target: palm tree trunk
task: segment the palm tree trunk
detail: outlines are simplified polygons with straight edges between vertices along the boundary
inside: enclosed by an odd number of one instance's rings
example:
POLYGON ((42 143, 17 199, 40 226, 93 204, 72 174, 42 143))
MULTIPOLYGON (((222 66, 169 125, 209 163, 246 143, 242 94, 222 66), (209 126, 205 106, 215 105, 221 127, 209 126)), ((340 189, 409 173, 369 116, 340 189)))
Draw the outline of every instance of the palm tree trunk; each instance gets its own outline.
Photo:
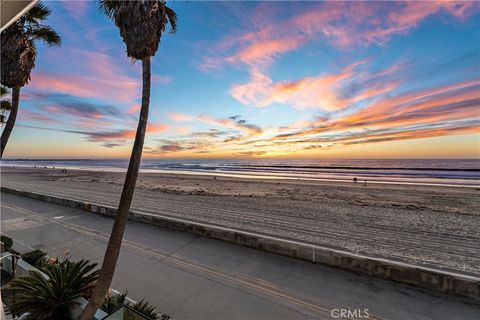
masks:
POLYGON ((142 102, 137 130, 126 177, 118 209, 100 272, 94 291, 86 307, 80 316, 78 320, 91 320, 98 309, 101 305, 110 287, 115 270, 121 247, 123 237, 133 196, 141 159, 148 118, 150 93, 150 57, 142 59, 143 80, 142 102))
POLYGON ((20 86, 15 86, 12 90, 12 107, 9 113, 9 116, 5 127, 3 132, 2 132, 0 145, 1 143, 1 149, 0 160, 3 156, 3 154, 10 135, 12 131, 15 124, 18 109, 19 105, 20 95, 20 86))

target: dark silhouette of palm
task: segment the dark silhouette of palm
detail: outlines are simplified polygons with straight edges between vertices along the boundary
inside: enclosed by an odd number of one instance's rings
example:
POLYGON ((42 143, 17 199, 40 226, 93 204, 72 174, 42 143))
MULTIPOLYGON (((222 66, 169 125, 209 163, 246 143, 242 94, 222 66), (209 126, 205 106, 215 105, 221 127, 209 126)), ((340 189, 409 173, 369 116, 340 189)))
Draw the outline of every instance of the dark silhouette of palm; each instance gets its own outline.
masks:
POLYGON ((166 6, 166 1, 161 0, 149 1, 99 1, 101 11, 114 21, 126 46, 126 55, 132 59, 142 61, 142 75, 143 81, 142 100, 137 130, 126 176, 114 224, 111 233, 97 284, 90 300, 79 319, 86 320, 92 319, 96 311, 101 305, 107 293, 112 281, 121 247, 124 232, 134 192, 140 164, 148 119, 150 94, 150 84, 151 80, 150 59, 156 52, 159 46, 161 37, 169 23, 171 27, 171 33, 176 32, 177 22, 176 12, 166 6))
POLYGON ((41 23, 51 14, 51 10, 47 6, 42 3, 38 3, 15 22, 2 32, 1 37, 1 84, 12 89, 12 96, 11 107, 6 125, 1 137, 1 149, 0 158, 2 157, 9 138, 15 124, 20 98, 20 88, 27 84, 31 76, 31 72, 35 65, 35 61, 37 52, 36 47, 36 42, 41 41, 50 46, 57 46, 61 44, 60 36, 50 27, 41 23))

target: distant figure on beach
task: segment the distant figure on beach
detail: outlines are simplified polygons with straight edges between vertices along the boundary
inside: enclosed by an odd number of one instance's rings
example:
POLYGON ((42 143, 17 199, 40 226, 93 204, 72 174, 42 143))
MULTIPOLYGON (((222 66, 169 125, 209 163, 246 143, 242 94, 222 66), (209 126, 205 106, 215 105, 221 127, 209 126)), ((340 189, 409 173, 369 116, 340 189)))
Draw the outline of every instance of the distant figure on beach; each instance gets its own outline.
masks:
POLYGON ((355 176, 353 179, 354 184, 355 183, 357 183, 357 178, 355 176))
POLYGON ((213 176, 213 179, 216 180, 216 176, 213 176))
POLYGON ((37 168, 36 164, 34 167, 35 168, 37 168))
POLYGON ((366 178, 364 181, 364 186, 368 185, 367 184, 366 178))

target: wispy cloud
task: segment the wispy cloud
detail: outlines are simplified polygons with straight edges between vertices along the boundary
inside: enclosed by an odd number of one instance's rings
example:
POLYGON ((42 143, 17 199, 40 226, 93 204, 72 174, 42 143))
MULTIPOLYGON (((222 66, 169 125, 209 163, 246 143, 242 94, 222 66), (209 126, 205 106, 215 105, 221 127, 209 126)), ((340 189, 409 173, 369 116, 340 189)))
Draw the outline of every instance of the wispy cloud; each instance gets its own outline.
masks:
MULTIPOLYGON (((267 128, 253 127, 258 129, 250 130, 240 116, 218 119, 205 116, 198 116, 175 113, 169 115, 170 119, 177 121, 198 121, 227 129, 220 132, 216 129, 200 132, 195 132, 170 140, 162 140, 157 149, 150 150, 151 154, 226 154, 241 156, 267 156, 305 151, 322 150, 360 144, 366 144, 475 133, 480 133, 480 120, 478 111, 480 107, 480 80, 475 79, 414 91, 410 91, 395 95, 372 100, 366 106, 332 118, 321 116, 308 120, 297 121, 288 126, 267 128)), ((388 70, 380 70, 377 74, 386 75, 396 72, 396 67, 388 70)), ((358 94, 366 96, 373 94, 367 90, 358 94)), ((349 99, 356 99, 357 96, 350 96, 349 99)))
POLYGON ((52 117, 45 113, 42 113, 31 111, 25 108, 20 108, 18 115, 19 120, 23 120, 27 121, 36 122, 55 123, 55 121, 52 117))
POLYGON ((140 110, 141 106, 137 104, 135 104, 128 108, 128 113, 133 114, 138 113, 140 110))
POLYGON ((88 7, 88 1, 80 1, 62 0, 64 1, 60 1, 60 2, 65 10, 69 13, 69 15, 75 19, 79 20, 85 17, 88 7))
MULTIPOLYGON (((100 144, 105 147, 110 148, 124 145, 135 138, 136 131, 132 129, 101 130, 75 130, 56 128, 19 124, 20 127, 59 132, 78 134, 84 136, 87 141, 100 144)), ((168 126, 160 123, 148 123, 147 129, 147 133, 154 134, 163 132, 168 129, 168 126)), ((27 119, 32 113, 24 110, 22 112, 26 115, 27 119)), ((32 118, 35 119, 36 115, 32 118)))
POLYGON ((383 94, 390 92, 399 85, 399 80, 386 79, 385 76, 390 74, 397 69, 383 70, 374 75, 363 70, 357 71, 358 67, 364 65, 367 61, 358 61, 341 69, 338 73, 326 74, 322 74, 316 77, 307 77, 299 80, 275 82, 256 68, 252 70, 251 78, 248 83, 234 86, 230 92, 233 97, 243 104, 258 107, 264 107, 274 103, 288 104, 298 109, 311 108, 316 108, 328 111, 333 111, 345 108, 354 103, 369 99, 375 98, 383 94), (348 92, 347 88, 356 82, 362 82, 362 88, 357 90, 348 92), (367 80, 375 78, 374 82, 367 80))
POLYGON ((32 80, 27 89, 40 90, 44 92, 54 92, 66 94, 84 98, 94 98, 103 100, 132 103, 139 95, 139 81, 138 77, 131 77, 130 74, 134 71, 129 69, 130 65, 126 59, 114 58, 104 53, 90 51, 82 49, 66 48, 61 53, 56 51, 47 53, 59 64, 65 64, 67 67, 60 72, 41 71, 32 73, 32 80))
POLYGON ((310 41, 327 41, 337 48, 342 49, 349 49, 355 46, 367 46, 372 44, 385 45, 393 36, 407 33, 416 27, 427 18, 435 15, 452 16, 460 21, 480 10, 480 6, 475 1, 399 1, 393 2, 325 1, 317 4, 304 5, 304 12, 297 13, 283 19, 267 19, 264 23, 251 25, 250 30, 240 34, 236 33, 226 37, 220 41, 210 55, 205 56, 199 66, 202 71, 216 70, 225 64, 241 62, 258 67, 273 62, 279 55, 296 49, 310 41), (224 56, 219 56, 217 52, 226 52, 224 56))
POLYGON ((228 118, 218 118, 212 117, 208 115, 190 115, 178 113, 168 113, 169 118, 174 121, 198 121, 220 127, 237 130, 246 133, 250 135, 255 135, 260 133, 263 131, 260 127, 247 123, 246 120, 241 119, 240 116, 235 116, 228 118))
POLYGON ((62 102, 60 101, 55 104, 44 107, 44 110, 50 113, 59 113, 66 116, 72 116, 88 118, 101 118, 107 116, 121 117, 121 112, 117 108, 110 105, 99 105, 91 103, 80 101, 66 101, 62 102))

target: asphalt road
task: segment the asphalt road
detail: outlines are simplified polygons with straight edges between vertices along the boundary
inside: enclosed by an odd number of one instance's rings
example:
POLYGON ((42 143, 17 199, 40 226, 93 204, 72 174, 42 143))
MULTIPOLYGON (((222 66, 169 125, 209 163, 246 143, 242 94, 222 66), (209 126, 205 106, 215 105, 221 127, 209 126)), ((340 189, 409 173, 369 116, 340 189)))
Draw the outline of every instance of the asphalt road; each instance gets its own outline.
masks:
MULTIPOLYGON (((480 306, 472 305, 455 298, 418 290, 407 286, 331 268, 214 240, 134 222, 129 222, 124 239, 124 243, 112 286, 119 291, 127 289, 131 298, 137 300, 145 298, 157 306, 158 310, 169 315, 174 319, 276 319, 335 319, 340 313, 340 308, 361 311, 364 319, 367 311, 371 319, 478 319, 480 306)), ((14 247, 21 252, 37 248, 47 251, 50 256, 63 256, 65 252, 70 252, 72 259, 86 258, 92 261, 101 262, 113 220, 80 210, 42 202, 10 194, 1 193, 1 231, 14 239, 14 247)))

